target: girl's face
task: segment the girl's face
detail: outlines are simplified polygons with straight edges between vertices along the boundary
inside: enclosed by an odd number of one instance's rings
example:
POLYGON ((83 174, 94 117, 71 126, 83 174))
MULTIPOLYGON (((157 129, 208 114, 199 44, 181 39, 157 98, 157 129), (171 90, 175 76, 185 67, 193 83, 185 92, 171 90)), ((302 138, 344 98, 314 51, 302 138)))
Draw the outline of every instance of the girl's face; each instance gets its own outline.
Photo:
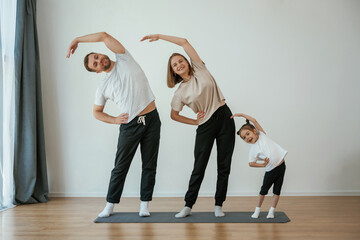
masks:
POLYGON ((189 66, 188 62, 184 59, 184 57, 177 55, 175 55, 175 56, 171 58, 171 66, 173 71, 180 76, 187 76, 189 72, 189 66))
POLYGON ((240 132, 240 136, 246 143, 253 144, 257 141, 259 137, 256 129, 252 130, 245 129, 240 132))

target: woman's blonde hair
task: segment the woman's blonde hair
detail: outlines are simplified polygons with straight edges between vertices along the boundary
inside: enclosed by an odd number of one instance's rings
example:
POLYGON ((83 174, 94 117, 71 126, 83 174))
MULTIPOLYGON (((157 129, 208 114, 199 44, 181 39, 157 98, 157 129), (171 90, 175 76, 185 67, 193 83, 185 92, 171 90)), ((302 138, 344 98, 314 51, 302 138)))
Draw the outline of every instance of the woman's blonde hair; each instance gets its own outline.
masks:
POLYGON ((183 80, 178 74, 174 73, 174 72, 171 65, 171 59, 175 56, 179 56, 183 57, 188 64, 189 68, 189 73, 187 73, 191 76, 193 75, 194 71, 191 65, 187 59, 181 54, 177 53, 173 53, 170 57, 168 61, 167 81, 167 86, 170 88, 172 88, 177 84, 183 80))

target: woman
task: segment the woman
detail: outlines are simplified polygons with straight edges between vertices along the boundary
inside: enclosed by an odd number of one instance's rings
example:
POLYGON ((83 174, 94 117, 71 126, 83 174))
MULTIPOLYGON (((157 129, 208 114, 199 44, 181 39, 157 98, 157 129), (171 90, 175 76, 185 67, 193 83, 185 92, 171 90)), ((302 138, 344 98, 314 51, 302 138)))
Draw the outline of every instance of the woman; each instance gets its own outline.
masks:
POLYGON ((215 217, 221 217, 225 216, 222 210, 222 205, 226 198, 229 174, 235 139, 235 127, 234 120, 230 118, 232 114, 229 108, 225 103, 225 99, 216 82, 195 50, 186 39, 158 34, 145 36, 141 41, 148 40, 151 42, 161 39, 181 46, 185 51, 191 60, 191 65, 183 55, 176 53, 172 54, 169 59, 168 64, 167 85, 171 88, 180 83, 178 88, 175 93, 171 103, 171 118, 176 121, 187 124, 198 125, 196 132, 196 138, 194 156, 195 154, 195 161, 187 192, 185 198, 186 203, 184 209, 174 216, 178 218, 185 217, 191 214, 191 208, 195 204, 209 158, 214 141, 216 140, 218 154, 217 155, 217 166, 218 170, 216 194, 215 195, 215 217), (191 119, 184 116, 180 115, 184 105, 190 107, 197 115, 197 119, 191 119))

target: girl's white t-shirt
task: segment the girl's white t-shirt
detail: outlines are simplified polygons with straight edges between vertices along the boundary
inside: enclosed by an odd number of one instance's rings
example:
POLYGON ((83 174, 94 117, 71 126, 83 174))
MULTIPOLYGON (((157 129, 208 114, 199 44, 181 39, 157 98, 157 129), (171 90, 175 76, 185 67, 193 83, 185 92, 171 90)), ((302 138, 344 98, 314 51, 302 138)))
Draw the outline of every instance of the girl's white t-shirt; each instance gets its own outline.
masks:
POLYGON ((155 99, 145 74, 137 62, 133 58, 129 52, 126 49, 124 54, 116 54, 116 61, 113 68, 99 84, 96 92, 95 103, 97 105, 104 106, 107 100, 113 101, 119 108, 121 113, 129 113, 129 118, 128 123, 132 120, 155 99))
POLYGON ((251 144, 249 151, 249 162, 256 162, 259 160, 264 160, 265 158, 269 158, 269 162, 265 168, 266 172, 268 172, 272 170, 284 159, 288 152, 285 150, 271 139, 265 134, 261 132, 260 131, 258 140, 253 144, 251 144))

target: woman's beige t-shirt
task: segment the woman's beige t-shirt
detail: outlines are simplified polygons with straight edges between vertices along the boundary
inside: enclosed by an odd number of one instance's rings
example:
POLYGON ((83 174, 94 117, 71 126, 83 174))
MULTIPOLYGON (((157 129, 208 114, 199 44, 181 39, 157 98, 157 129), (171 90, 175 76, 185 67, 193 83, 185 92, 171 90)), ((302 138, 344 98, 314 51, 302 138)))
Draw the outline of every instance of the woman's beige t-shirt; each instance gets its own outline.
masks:
POLYGON ((192 66, 194 70, 194 73, 190 80, 186 82, 183 81, 175 92, 172 100, 171 105, 172 109, 176 111, 181 111, 185 105, 192 109, 195 114, 201 111, 205 112, 204 118, 200 119, 199 124, 200 125, 206 122, 212 115, 222 104, 222 100, 226 100, 223 95, 215 80, 206 67, 204 63, 192 61, 192 66))

